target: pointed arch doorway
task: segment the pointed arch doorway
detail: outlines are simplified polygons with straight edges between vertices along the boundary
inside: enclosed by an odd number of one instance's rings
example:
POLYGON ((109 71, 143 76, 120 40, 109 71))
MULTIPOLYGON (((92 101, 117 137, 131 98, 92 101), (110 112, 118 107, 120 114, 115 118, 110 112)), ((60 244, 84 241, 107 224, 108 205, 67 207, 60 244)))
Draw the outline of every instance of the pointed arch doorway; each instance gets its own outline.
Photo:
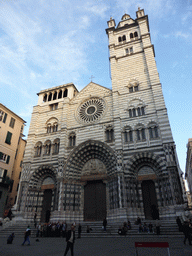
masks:
POLYGON ((41 189, 44 190, 43 200, 42 203, 41 220, 42 223, 47 223, 51 220, 50 219, 53 197, 54 181, 52 178, 53 177, 46 177, 43 181, 42 186, 41 184, 41 189))
POLYGON ((143 203, 144 207, 145 219, 158 219, 159 217, 157 204, 157 200, 155 188, 155 184, 153 180, 143 180, 141 184, 142 189, 143 203))
POLYGON ((88 181, 86 185, 84 187, 84 220, 87 221, 94 221, 103 220, 106 216, 106 186, 103 182, 102 180, 95 180, 91 181, 88 181))

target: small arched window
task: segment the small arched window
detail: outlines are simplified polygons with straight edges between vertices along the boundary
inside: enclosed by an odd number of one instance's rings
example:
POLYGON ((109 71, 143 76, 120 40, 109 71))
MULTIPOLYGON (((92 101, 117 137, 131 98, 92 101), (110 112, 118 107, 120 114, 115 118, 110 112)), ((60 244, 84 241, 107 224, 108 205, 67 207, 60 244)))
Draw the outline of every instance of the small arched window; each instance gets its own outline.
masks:
POLYGON ((125 143, 129 142, 133 142, 133 133, 131 127, 125 127, 124 130, 123 135, 124 133, 124 142, 127 142, 125 143))
POLYGON ((43 100, 45 103, 47 100, 47 94, 45 94, 43 100))
POLYGON ((58 124, 57 123, 53 125, 53 132, 57 132, 58 130, 58 124))
POLYGON ((52 129, 50 124, 48 124, 47 127, 47 133, 51 133, 52 129))
POLYGON ((106 141, 109 142, 113 141, 114 139, 114 131, 112 126, 108 126, 106 129, 105 134, 106 132, 106 141))
POLYGON ((122 40, 125 41, 126 41, 126 37, 127 36, 123 35, 122 40))
POLYGON ((120 36, 118 39, 118 42, 121 42, 122 40, 120 36))
POLYGON ((74 147, 76 144, 76 137, 75 133, 71 133, 69 137, 69 145, 70 147, 74 147))
POLYGON ((35 147, 35 157, 40 157, 41 156, 42 148, 42 143, 40 142, 38 142, 35 147))
POLYGON ((134 32, 134 37, 138 37, 138 33, 136 32, 134 32))
POLYGON ((133 33, 130 33, 130 39, 133 39, 133 33))
POLYGON ((63 96, 63 97, 67 97, 68 95, 68 89, 65 89, 63 96))
POLYGON ((58 95, 58 99, 62 98, 62 90, 60 90, 58 95))
POLYGON ((44 145, 44 155, 50 155, 51 149, 51 142, 50 141, 46 141, 44 145))
POLYGON ((52 93, 50 93, 48 97, 48 101, 51 101, 52 99, 52 93))
POLYGON ((144 127, 140 127, 136 129, 136 133, 137 141, 141 141, 146 140, 145 132, 145 128, 144 127))
POLYGON ((150 139, 154 139, 159 137, 158 128, 158 127, 155 123, 151 123, 148 128, 149 132, 149 137, 150 139))
POLYGON ((58 154, 59 152, 60 140, 58 139, 56 139, 53 144, 53 154, 58 154))
POLYGON ((55 92, 53 96, 53 100, 56 100, 57 98, 57 92, 55 92))

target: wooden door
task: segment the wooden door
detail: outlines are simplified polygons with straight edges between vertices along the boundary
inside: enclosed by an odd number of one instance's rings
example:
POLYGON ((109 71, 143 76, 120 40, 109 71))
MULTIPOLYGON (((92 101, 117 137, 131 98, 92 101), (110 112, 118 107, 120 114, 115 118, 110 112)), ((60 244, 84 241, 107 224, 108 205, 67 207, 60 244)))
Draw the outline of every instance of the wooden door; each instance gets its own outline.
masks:
POLYGON ((103 220, 106 216, 106 185, 101 181, 89 181, 85 187, 84 190, 84 217, 85 221, 103 220))
POLYGON ((155 185, 153 181, 151 180, 147 180, 142 182, 142 192, 144 208, 145 216, 146 219, 153 219, 153 213, 152 211, 155 206, 156 211, 157 209, 157 200, 156 196, 155 185))
POLYGON ((41 218, 41 222, 49 222, 51 210, 52 196, 52 190, 50 189, 46 189, 44 192, 44 194, 42 206, 41 218))

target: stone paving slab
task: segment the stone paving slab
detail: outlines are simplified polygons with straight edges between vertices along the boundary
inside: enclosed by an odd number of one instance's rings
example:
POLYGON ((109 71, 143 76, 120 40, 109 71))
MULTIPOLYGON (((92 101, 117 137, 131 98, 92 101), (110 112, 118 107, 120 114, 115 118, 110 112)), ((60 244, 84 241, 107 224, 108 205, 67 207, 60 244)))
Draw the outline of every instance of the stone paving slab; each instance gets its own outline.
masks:
MULTIPOLYGON (((135 256, 135 242, 150 242, 168 242, 170 247, 170 256, 192 256, 192 246, 186 245, 184 246, 183 242, 183 238, 166 238, 156 237, 152 239, 146 238, 141 238, 120 237, 118 238, 85 238, 77 239, 75 243, 74 250, 74 256, 135 256)), ((30 238, 31 244, 30 246, 27 245, 21 246, 23 239, 21 238, 15 238, 12 245, 8 245, 5 238, 0 238, 0 256, 63 256, 65 251, 66 243, 64 238, 39 238, 39 242, 35 242, 36 238, 30 238)), ((149 248, 138 248, 139 256, 167 256, 167 249, 149 248)), ((70 256, 70 252, 67 253, 70 256)))

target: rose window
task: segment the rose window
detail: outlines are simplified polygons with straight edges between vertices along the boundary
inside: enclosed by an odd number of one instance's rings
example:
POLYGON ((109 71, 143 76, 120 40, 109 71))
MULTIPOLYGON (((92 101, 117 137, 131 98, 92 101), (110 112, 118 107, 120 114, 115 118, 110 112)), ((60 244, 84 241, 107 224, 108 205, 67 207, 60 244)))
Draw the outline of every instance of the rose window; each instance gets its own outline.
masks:
POLYGON ((99 120, 102 116, 105 108, 105 104, 103 100, 98 98, 92 98, 83 103, 78 109, 78 118, 79 120, 84 122, 85 123, 95 122, 95 121, 99 120))

